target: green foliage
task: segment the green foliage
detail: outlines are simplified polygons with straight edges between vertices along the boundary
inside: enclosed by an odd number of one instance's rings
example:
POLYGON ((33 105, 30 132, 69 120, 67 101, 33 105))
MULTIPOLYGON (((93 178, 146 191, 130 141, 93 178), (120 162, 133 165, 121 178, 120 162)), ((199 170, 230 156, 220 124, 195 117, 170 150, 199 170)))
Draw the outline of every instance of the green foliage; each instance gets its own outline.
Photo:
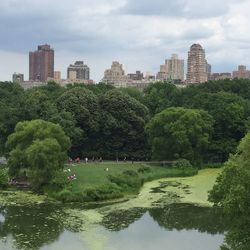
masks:
POLYGON ((25 117, 27 120, 38 119, 49 120, 52 116, 58 112, 56 107, 49 98, 42 90, 38 89, 31 89, 26 92, 25 103, 25 117))
POLYGON ((152 148, 152 154, 154 159, 159 160, 176 160, 182 158, 187 159, 193 163, 201 163, 203 155, 209 144, 209 139, 212 131, 213 119, 206 111, 201 110, 178 108, 169 108, 154 116, 146 127, 146 131, 149 137, 149 141, 152 148))
POLYGON ((145 104, 145 100, 144 95, 142 92, 137 89, 132 87, 127 87, 129 88, 122 88, 118 89, 123 93, 126 94, 140 102, 140 103, 145 104))
POLYGON ((1 155, 6 152, 5 151, 5 145, 7 138, 13 131, 17 122, 24 119, 24 104, 25 100, 24 91, 20 86, 20 85, 8 82, 0 82, 0 155, 1 155))
POLYGON ((120 188, 116 185, 111 183, 112 184, 104 185, 94 188, 89 188, 84 191, 83 198, 84 201, 100 201, 112 199, 119 198, 123 197, 123 195, 120 188))
POLYGON ((80 127, 84 132, 89 133, 94 133, 98 132, 99 128, 99 119, 100 111, 97 96, 91 91, 87 89, 79 87, 74 88, 70 89, 64 93, 59 97, 57 101, 57 105, 60 111, 66 111, 71 113, 76 121, 78 127, 80 127))
POLYGON ((122 93, 118 90, 113 90, 108 92, 100 98, 101 114, 101 121, 100 142, 103 153, 106 157, 115 159, 117 157, 128 157, 136 159, 143 159, 147 158, 147 148, 144 127, 148 118, 148 109, 142 104, 133 98, 127 95, 122 93))
MULTIPOLYGON (((99 148, 97 138, 100 127, 100 109, 98 101, 98 96, 91 91, 86 88, 82 87, 74 87, 69 89, 62 95, 57 99, 57 106, 60 112, 65 112, 71 113, 76 128, 71 132, 70 137, 72 138, 73 144, 71 155, 74 157, 82 155, 83 156, 92 156, 88 153, 98 149, 99 148)), ((69 127, 67 130, 69 131, 69 127)))
POLYGON ((175 106, 175 100, 180 90, 173 84, 170 84, 166 82, 159 82, 152 84, 144 90, 145 94, 145 102, 151 113, 153 115, 160 112, 165 109, 170 107, 175 106))
POLYGON ((249 201, 250 193, 250 146, 250 132, 242 139, 234 155, 232 155, 226 164, 224 169, 220 176, 217 179, 216 183, 213 188, 210 192, 209 196, 209 200, 217 206, 221 207, 226 214, 230 216, 231 220, 231 228, 226 236, 225 244, 221 249, 244 250, 249 249, 250 241, 250 236, 249 232, 250 224, 250 199, 249 201))
POLYGON ((67 89, 78 88, 83 88, 92 91, 96 96, 102 95, 111 90, 115 88, 114 86, 107 84, 103 83, 95 84, 88 84, 88 85, 81 83, 75 83, 72 85, 73 84, 68 84, 67 87, 67 89))
POLYGON ((8 173, 7 169, 3 168, 0 166, 0 188, 6 188, 8 185, 8 173))
POLYGON ((51 123, 59 124, 63 129, 66 135, 70 138, 72 143, 71 152, 78 148, 81 143, 86 139, 85 135, 83 131, 80 127, 77 127, 75 119, 74 119, 72 114, 70 112, 62 111, 59 113, 57 113, 52 116, 48 121, 53 122, 51 123))
POLYGON ((136 173, 136 171, 134 176, 127 176, 129 175, 125 173, 118 175, 109 175, 108 177, 111 183, 113 183, 122 188, 126 192, 130 192, 134 190, 135 191, 139 190, 143 183, 143 179, 140 179, 136 173))
POLYGON ((236 153, 230 157, 229 161, 225 165, 225 167, 221 175, 219 176, 215 185, 210 193, 209 199, 217 205, 222 207, 225 212, 233 216, 242 217, 246 217, 250 218, 250 212, 249 207, 250 203, 249 199, 250 195, 250 156, 250 133, 248 133, 242 140, 237 149, 236 153))
POLYGON ((84 197, 82 193, 80 192, 73 192, 69 189, 65 188, 61 190, 62 191, 52 193, 51 196, 56 199, 63 202, 63 203, 76 202, 81 202, 85 201, 83 199, 84 197))
POLYGON ((176 161, 175 160, 173 167, 184 169, 185 168, 191 168, 194 166, 190 163, 191 162, 185 159, 180 159, 176 161))
POLYGON ((123 170, 123 175, 127 175, 129 177, 138 177, 138 173, 136 171, 132 170, 125 170, 124 172, 123 170))
POLYGON ((229 153, 235 150, 239 140, 243 137, 246 132, 247 126, 246 122, 249 115, 250 110, 247 101, 240 97, 235 94, 223 92, 212 93, 200 92, 196 93, 192 88, 186 88, 188 89, 183 91, 182 105, 189 108, 200 108, 206 110, 211 115, 212 115, 215 121, 214 126, 214 130, 210 146, 208 152, 208 157, 214 161, 221 162, 225 161, 228 157, 229 153), (185 96, 186 92, 192 92, 192 95, 185 96))
POLYGON ((146 166, 144 166, 140 167, 137 171, 139 172, 137 173, 143 173, 141 174, 145 173, 149 173, 153 171, 152 170, 150 167, 146 166))
POLYGON ((39 190, 44 186, 49 184, 53 179, 59 169, 62 169, 64 162, 67 158, 67 151, 70 146, 70 140, 65 134, 60 126, 52 123, 41 120, 34 120, 29 122, 19 122, 15 128, 15 132, 8 137, 7 146, 10 151, 8 163, 10 176, 15 177, 19 175, 21 169, 25 168, 29 169, 30 179, 33 189, 39 190))

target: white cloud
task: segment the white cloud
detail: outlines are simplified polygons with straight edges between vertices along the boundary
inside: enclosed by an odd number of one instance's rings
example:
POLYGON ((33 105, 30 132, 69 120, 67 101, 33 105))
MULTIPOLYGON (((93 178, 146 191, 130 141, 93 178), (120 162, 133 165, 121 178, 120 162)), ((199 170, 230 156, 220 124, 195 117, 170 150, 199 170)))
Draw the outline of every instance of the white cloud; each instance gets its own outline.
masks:
POLYGON ((177 53, 183 58, 187 58, 187 52, 192 43, 199 42, 205 48, 209 62, 213 64, 215 70, 222 69, 225 64, 225 71, 231 70, 236 64, 243 63, 249 66, 250 36, 248 29, 250 22, 250 16, 248 12, 250 8, 250 2, 246 0, 211 0, 207 2, 196 0, 158 0, 154 1, 144 0, 54 0, 0 0, 0 31, 1 35, 0 44, 0 79, 10 79, 13 71, 23 71, 28 78, 28 50, 35 50, 38 44, 49 43, 55 50, 55 68, 62 71, 64 77, 68 65, 76 60, 84 60, 91 68, 91 75, 96 80, 100 80, 105 69, 110 67, 112 60, 118 60, 125 65, 130 72, 138 69, 144 71, 157 71, 160 64, 173 53, 177 53))

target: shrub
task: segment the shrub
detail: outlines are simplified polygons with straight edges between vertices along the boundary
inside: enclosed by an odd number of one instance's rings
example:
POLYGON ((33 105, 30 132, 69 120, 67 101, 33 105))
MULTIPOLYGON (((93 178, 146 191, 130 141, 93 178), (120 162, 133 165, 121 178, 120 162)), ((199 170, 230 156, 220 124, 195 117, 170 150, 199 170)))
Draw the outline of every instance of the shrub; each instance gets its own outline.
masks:
POLYGON ((123 197, 123 193, 122 195, 120 188, 117 185, 113 184, 107 184, 109 185, 104 185, 94 188, 89 188, 84 191, 83 198, 84 201, 99 201, 123 197))
POLYGON ((56 199, 63 202, 63 203, 72 202, 82 202, 83 200, 83 194, 80 192, 73 192, 68 189, 64 188, 63 190, 57 193, 53 193, 52 196, 56 199))
POLYGON ((6 168, 0 168, 0 188, 6 188, 8 185, 8 172, 6 168))
POLYGON ((120 174, 122 175, 109 175, 108 178, 110 181, 110 182, 114 183, 119 186, 127 190, 130 189, 137 189, 141 187, 143 183, 141 179, 138 176, 132 177, 130 175, 129 179, 128 176, 124 174, 120 174))
POLYGON ((122 172, 124 173, 122 174, 132 177, 138 177, 137 171, 136 173, 134 170, 126 170, 122 172))
POLYGON ((55 176, 51 182, 51 185, 55 187, 55 188, 62 189, 67 186, 69 182, 68 182, 67 178, 63 172, 61 171, 57 171, 55 175, 55 176))
POLYGON ((149 167, 147 166, 143 166, 141 167, 137 170, 138 172, 139 173, 143 173, 141 174, 145 173, 149 173, 153 170, 149 167))
POLYGON ((194 167, 192 165, 188 160, 184 159, 180 159, 176 161, 175 160, 173 167, 179 168, 181 169, 194 167))

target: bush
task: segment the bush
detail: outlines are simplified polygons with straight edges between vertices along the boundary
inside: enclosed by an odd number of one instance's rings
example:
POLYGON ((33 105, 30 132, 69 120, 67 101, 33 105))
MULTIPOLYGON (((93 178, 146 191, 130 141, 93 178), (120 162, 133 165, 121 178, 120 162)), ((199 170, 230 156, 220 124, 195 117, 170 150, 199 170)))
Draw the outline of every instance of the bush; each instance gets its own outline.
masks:
POLYGON ((108 178, 110 181, 111 182, 123 188, 128 191, 129 190, 139 189, 142 185, 143 184, 143 180, 141 180, 138 176, 130 177, 132 176, 128 177, 127 175, 123 174, 119 175, 109 175, 108 178))
POLYGON ((53 197, 58 200, 64 202, 62 203, 73 202, 82 202, 83 200, 83 194, 80 192, 73 192, 68 189, 67 190, 66 188, 61 191, 57 193, 53 193, 52 196, 53 197))
POLYGON ((147 166, 143 166, 141 167, 137 170, 138 172, 139 173, 143 173, 141 174, 145 173, 149 173, 153 170, 149 167, 147 166))
POLYGON ((188 160, 184 159, 180 159, 180 160, 175 161, 173 167, 179 168, 182 169, 186 168, 190 168, 194 167, 192 165, 188 160))
POLYGON ((131 177, 138 177, 137 171, 136 173, 134 170, 126 170, 122 172, 124 173, 123 174, 128 176, 131 177))
POLYGON ((51 185, 56 188, 58 189, 62 189, 68 185, 69 183, 66 176, 65 175, 62 171, 57 171, 55 175, 55 176, 51 182, 51 185))
POLYGON ((84 191, 83 198, 84 201, 99 201, 123 197, 123 193, 122 195, 120 188, 116 185, 114 184, 110 184, 108 185, 104 185, 94 188, 89 188, 84 191))
POLYGON ((8 185, 8 172, 6 168, 0 168, 0 188, 6 188, 8 185))

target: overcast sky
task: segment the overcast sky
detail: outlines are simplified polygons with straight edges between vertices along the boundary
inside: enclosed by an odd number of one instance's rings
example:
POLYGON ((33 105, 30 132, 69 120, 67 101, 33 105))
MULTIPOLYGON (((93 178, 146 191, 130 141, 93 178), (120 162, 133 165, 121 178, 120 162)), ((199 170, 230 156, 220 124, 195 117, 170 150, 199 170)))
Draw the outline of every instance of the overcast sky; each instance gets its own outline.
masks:
POLYGON ((66 77, 67 66, 77 60, 82 60, 89 65, 91 78, 98 82, 102 77, 104 70, 110 67, 112 61, 117 60, 124 65, 125 73, 130 73, 136 70, 155 73, 159 70, 159 65, 173 53, 177 53, 182 58, 186 60, 189 47, 194 43, 200 43, 206 51, 206 57, 214 72, 232 71, 240 64, 246 64, 250 69, 250 0, 212 0, 206 1, 196 0, 55 0, 0 0, 0 80, 11 80, 12 72, 20 72, 25 74, 25 79, 28 79, 28 52, 36 50, 38 44, 48 43, 55 49, 55 70, 62 71, 62 76, 66 77))

